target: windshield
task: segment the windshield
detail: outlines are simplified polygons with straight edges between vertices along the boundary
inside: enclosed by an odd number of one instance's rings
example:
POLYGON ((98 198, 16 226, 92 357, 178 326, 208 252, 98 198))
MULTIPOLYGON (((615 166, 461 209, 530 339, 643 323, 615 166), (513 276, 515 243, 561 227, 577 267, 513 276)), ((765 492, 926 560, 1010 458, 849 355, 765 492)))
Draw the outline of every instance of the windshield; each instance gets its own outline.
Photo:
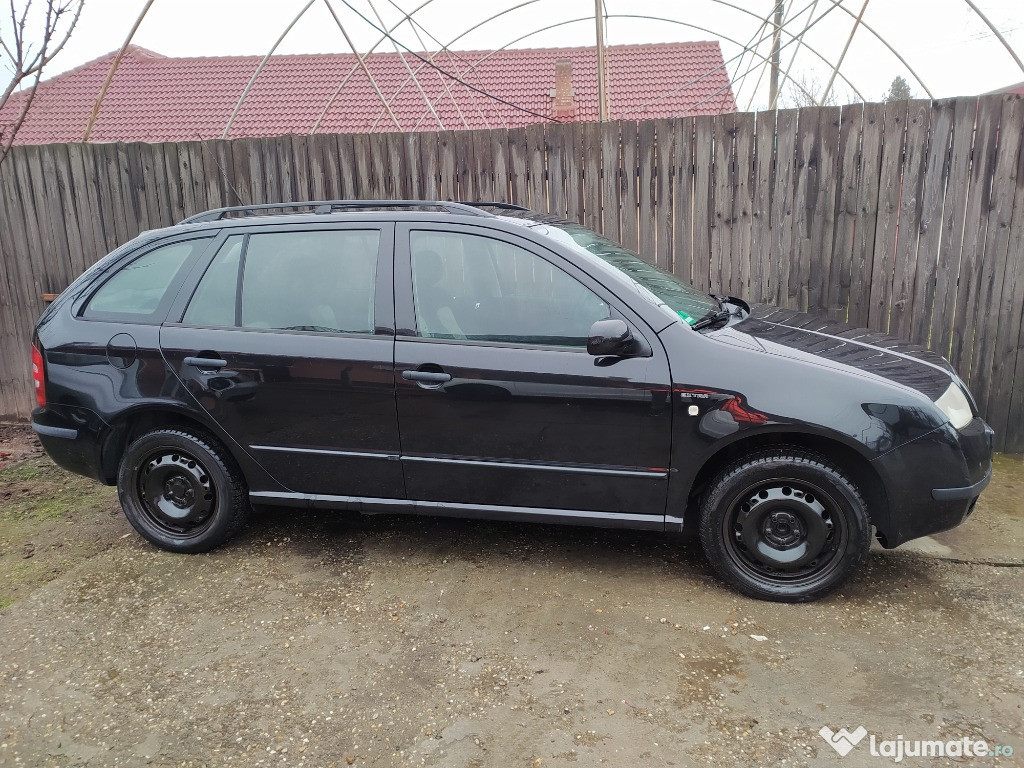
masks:
POLYGON ((713 297, 701 293, 681 279, 646 262, 637 254, 624 248, 586 228, 575 224, 561 223, 555 225, 546 225, 549 235, 578 251, 582 251, 599 259, 598 264, 607 265, 630 278, 643 298, 651 303, 663 308, 666 312, 688 324, 692 325, 706 315, 719 309, 719 304, 713 297))

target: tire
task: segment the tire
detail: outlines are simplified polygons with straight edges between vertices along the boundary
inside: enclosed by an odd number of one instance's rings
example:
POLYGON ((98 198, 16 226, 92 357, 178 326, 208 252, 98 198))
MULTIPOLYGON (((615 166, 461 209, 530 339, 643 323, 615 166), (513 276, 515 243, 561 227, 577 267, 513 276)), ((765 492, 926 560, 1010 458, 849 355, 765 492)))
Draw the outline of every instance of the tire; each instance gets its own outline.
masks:
POLYGON ((777 602, 805 602, 817 599, 839 589, 866 557, 872 535, 867 507, 856 485, 825 457, 797 449, 782 447, 749 454, 724 469, 709 485, 700 502, 699 528, 701 543, 712 571, 721 579, 749 597, 777 602))
POLYGON ((211 550, 227 541, 242 527, 249 509, 247 488, 241 472, 225 448, 211 436, 201 431, 182 428, 163 428, 148 433, 134 440, 125 451, 118 472, 118 495, 126 517, 139 534, 157 547, 177 553, 197 553, 211 550))

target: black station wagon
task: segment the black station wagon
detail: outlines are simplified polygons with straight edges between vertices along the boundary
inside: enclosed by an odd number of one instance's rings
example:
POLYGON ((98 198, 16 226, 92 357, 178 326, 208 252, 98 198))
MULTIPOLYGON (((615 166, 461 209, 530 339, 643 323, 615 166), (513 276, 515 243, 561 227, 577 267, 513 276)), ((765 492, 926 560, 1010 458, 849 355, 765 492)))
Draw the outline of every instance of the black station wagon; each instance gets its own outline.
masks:
POLYGON ((238 532, 251 505, 326 508, 355 513, 395 512, 579 524, 678 532, 692 519, 713 571, 742 592, 765 600, 811 600, 839 587, 865 557, 873 534, 886 547, 959 525, 990 479, 992 436, 958 375, 940 355, 887 336, 797 312, 702 293, 587 228, 511 205, 413 201, 330 201, 220 209, 193 216, 177 226, 144 233, 92 266, 48 307, 38 322, 31 352, 37 397, 32 423, 50 457, 65 468, 117 486, 127 519, 152 544, 183 554, 210 550, 238 532))

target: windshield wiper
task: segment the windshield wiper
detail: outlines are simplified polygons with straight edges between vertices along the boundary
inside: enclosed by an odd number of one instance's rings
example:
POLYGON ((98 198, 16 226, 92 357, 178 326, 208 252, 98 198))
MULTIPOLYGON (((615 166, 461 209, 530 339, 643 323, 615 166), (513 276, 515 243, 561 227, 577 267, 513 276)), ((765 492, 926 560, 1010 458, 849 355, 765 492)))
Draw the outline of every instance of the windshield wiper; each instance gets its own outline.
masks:
POLYGON ((704 316, 699 320, 694 323, 691 327, 696 330, 713 325, 719 322, 725 321, 732 317, 734 313, 731 309, 723 308, 722 309, 714 310, 704 316))
POLYGON ((711 311, 705 315, 691 326, 695 331, 727 320, 731 317, 736 316, 742 316, 743 311, 741 306, 729 302, 729 297, 718 295, 711 295, 719 304, 719 309, 711 311))

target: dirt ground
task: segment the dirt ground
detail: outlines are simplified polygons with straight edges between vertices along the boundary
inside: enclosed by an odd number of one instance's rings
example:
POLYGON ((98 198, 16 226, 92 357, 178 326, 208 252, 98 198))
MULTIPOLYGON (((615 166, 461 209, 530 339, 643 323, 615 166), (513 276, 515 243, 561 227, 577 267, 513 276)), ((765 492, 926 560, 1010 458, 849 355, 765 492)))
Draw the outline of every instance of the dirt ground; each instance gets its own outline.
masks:
MULTIPOLYGON (((1024 460, 999 456, 994 483, 965 527, 891 552, 874 551, 864 569, 837 596, 804 607, 762 603, 740 597, 708 577, 695 540, 661 535, 533 525, 286 511, 258 514, 238 540, 209 555, 177 556, 157 551, 136 536, 119 511, 114 491, 62 472, 39 453, 24 427, 3 427, 0 441, 0 765, 49 766, 631 766, 872 766, 895 762, 869 753, 867 737, 842 760, 817 731, 861 726, 878 739, 969 739, 1014 747, 1013 757, 951 758, 947 764, 1022 765, 1024 757, 1024 460)), ((944 760, 905 758, 901 765, 942 765, 944 760)))

